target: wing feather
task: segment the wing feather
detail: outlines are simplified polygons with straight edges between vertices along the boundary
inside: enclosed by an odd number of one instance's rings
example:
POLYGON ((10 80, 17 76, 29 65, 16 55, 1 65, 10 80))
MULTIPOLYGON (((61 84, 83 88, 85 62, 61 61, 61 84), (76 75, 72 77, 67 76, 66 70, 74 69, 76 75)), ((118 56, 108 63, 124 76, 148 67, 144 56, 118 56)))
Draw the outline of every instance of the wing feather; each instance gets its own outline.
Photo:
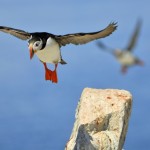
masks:
POLYGON ((11 27, 0 26, 0 31, 2 31, 2 32, 10 34, 20 39, 25 40, 29 39, 31 35, 31 34, 22 30, 18 29, 10 28, 11 27))
POLYGON ((141 20, 138 20, 135 30, 132 36, 126 49, 129 51, 132 51, 135 46, 136 42, 137 42, 137 38, 138 38, 141 26, 141 22, 142 24, 141 20))
POLYGON ((111 34, 115 31, 117 27, 116 23, 110 23, 106 28, 102 30, 97 32, 85 33, 79 33, 71 34, 61 35, 55 36, 56 40, 60 43, 61 46, 65 46, 67 44, 71 44, 69 43, 77 45, 80 44, 84 44, 97 39, 102 38, 103 38, 110 35, 111 34))

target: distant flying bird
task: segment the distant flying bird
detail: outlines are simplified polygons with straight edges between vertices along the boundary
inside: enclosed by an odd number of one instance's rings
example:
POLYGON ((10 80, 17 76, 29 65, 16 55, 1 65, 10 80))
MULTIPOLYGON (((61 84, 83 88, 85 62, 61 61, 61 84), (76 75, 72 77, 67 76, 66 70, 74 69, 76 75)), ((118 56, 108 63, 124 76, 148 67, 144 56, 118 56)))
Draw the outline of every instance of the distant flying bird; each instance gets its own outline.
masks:
POLYGON ((55 35, 50 33, 44 32, 37 32, 31 33, 18 29, 16 29, 4 26, 0 26, 0 31, 11 34, 12 35, 22 40, 28 40, 28 46, 30 53, 30 59, 32 59, 33 55, 36 54, 37 56, 44 65, 45 71, 45 80, 50 80, 54 83, 57 83, 58 81, 57 77, 57 73, 56 71, 58 63, 62 64, 66 64, 66 63, 62 58, 60 48, 61 46, 65 46, 67 44, 73 44, 77 45, 81 44, 85 44, 91 41, 98 39, 103 38, 110 35, 111 33, 115 31, 117 27, 116 23, 110 23, 106 28, 102 30, 97 32, 85 33, 78 33, 62 35, 55 35), (53 71, 49 69, 48 68, 46 63, 50 63, 55 65, 55 69, 53 71))
POLYGON ((101 42, 99 40, 97 43, 98 46, 104 50, 105 50, 113 54, 119 62, 121 65, 121 69, 122 73, 126 73, 127 72, 127 68, 131 66, 138 65, 142 65, 144 64, 143 61, 136 57, 132 54, 133 50, 133 48, 134 48, 137 41, 137 37, 138 38, 141 26, 141 20, 138 20, 137 24, 136 25, 135 30, 131 38, 127 47, 123 49, 113 49, 106 46, 101 42))

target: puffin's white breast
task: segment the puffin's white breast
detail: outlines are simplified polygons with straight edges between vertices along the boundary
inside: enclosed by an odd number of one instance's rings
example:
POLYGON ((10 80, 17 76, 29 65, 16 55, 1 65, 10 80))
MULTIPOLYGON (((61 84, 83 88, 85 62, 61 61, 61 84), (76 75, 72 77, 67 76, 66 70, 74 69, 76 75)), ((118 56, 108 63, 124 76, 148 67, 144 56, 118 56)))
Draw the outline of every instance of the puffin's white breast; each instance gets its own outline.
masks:
POLYGON ((135 62, 135 57, 129 52, 124 52, 122 56, 118 57, 118 61, 123 65, 129 66, 134 64, 135 62))
POLYGON ((41 61, 43 62, 55 64, 59 62, 60 62, 61 58, 60 49, 59 45, 55 40, 50 37, 47 39, 47 42, 45 48, 36 52, 36 54, 41 61))

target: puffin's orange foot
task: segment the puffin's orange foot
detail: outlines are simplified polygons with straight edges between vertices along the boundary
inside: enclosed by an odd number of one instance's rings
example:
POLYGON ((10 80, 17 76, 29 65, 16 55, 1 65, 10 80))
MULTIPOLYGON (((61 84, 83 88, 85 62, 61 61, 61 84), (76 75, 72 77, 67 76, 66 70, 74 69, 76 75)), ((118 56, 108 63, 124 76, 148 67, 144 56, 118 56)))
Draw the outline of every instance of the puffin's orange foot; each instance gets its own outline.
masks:
POLYGON ((45 72, 45 80, 52 80, 52 71, 48 69, 46 69, 45 72))
POLYGON ((54 72, 53 70, 51 76, 51 80, 53 83, 57 83, 58 81, 57 77, 57 73, 55 69, 54 72))
POLYGON ((56 71, 57 65, 55 65, 55 70, 53 71, 49 70, 47 67, 46 63, 43 63, 45 68, 45 80, 49 80, 53 82, 51 83, 57 83, 58 82, 57 73, 56 71))
POLYGON ((52 71, 48 69, 46 69, 45 72, 45 80, 50 80, 54 83, 57 83, 58 82, 57 75, 57 74, 56 70, 52 71))
POLYGON ((122 66, 121 68, 121 72, 124 74, 127 73, 127 67, 126 66, 122 66))

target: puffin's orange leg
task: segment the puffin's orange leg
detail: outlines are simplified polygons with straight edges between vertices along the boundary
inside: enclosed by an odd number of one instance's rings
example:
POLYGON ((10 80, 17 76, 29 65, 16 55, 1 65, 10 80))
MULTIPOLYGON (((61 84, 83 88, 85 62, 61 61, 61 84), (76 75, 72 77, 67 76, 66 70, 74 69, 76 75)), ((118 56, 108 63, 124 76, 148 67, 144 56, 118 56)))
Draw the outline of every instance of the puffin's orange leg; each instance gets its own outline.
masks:
POLYGON ((124 74, 127 73, 127 67, 126 66, 122 66, 121 68, 121 72, 124 74))
POLYGON ((42 63, 44 64, 45 72, 45 80, 51 80, 51 77, 52 71, 48 69, 46 63, 42 63))
POLYGON ((58 64, 55 64, 55 68, 53 72, 52 70, 51 78, 52 82, 57 83, 58 82, 57 73, 56 69, 57 69, 58 64))
POLYGON ((54 71, 49 70, 47 67, 46 63, 42 63, 44 64, 45 72, 45 80, 50 80, 54 83, 57 83, 58 82, 56 68, 57 70, 57 64, 55 64, 55 68, 54 71))

